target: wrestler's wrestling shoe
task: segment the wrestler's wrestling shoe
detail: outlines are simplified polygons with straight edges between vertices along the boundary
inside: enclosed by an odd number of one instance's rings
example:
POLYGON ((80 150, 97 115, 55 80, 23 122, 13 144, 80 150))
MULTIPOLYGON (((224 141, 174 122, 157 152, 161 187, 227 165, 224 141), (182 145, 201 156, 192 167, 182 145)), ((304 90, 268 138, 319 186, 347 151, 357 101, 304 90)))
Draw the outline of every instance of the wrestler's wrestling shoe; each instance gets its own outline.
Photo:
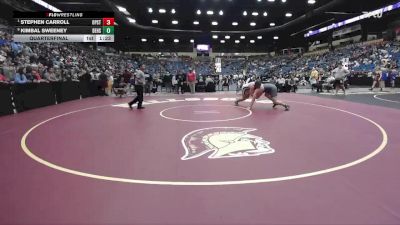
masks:
POLYGON ((289 111, 290 110, 290 106, 286 104, 284 107, 285 107, 285 111, 289 111))
POLYGON ((239 105, 238 101, 236 101, 234 102, 235 106, 239 106, 239 105))

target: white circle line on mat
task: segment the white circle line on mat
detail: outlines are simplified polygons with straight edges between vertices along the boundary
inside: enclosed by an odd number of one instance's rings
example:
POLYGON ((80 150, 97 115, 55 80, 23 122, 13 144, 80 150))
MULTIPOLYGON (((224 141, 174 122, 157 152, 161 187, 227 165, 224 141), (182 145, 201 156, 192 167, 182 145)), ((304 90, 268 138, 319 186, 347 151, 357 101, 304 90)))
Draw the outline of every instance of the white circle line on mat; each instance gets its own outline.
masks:
POLYGON ((394 95, 392 94, 381 94, 379 95, 374 95, 374 98, 379 100, 393 103, 400 103, 400 101, 389 100, 387 99, 381 98, 378 96, 394 95))
POLYGON ((179 181, 157 180, 144 180, 116 177, 106 176, 79 171, 61 166, 45 160, 34 154, 29 148, 26 143, 29 134, 42 125, 58 118, 88 110, 100 108, 106 106, 93 107, 74 111, 55 116, 41 122, 35 125, 25 132, 20 142, 21 147, 25 154, 35 161, 43 165, 61 172, 84 177, 106 181, 136 184, 158 185, 177 186, 217 186, 234 185, 257 184, 264 183, 279 182, 311 177, 330 173, 349 168, 360 164, 374 157, 384 150, 388 142, 388 135, 384 128, 376 122, 368 118, 358 114, 337 108, 315 104, 295 101, 286 101, 288 102, 309 105, 332 110, 349 114, 362 119, 374 125, 381 133, 381 142, 378 147, 366 155, 356 160, 344 164, 329 168, 311 172, 279 177, 265 178, 246 180, 237 180, 205 181, 179 181))
POLYGON ((160 116, 165 119, 183 122, 198 123, 205 123, 224 122, 233 121, 243 119, 251 116, 252 115, 252 111, 246 108, 241 107, 237 106, 225 105, 186 105, 182 106, 179 106, 167 108, 163 110, 160 112, 160 116), (211 120, 195 120, 183 119, 175 118, 168 116, 165 115, 165 112, 169 110, 181 108, 190 107, 197 107, 195 106, 207 107, 211 107, 209 106, 216 107, 229 107, 242 109, 247 111, 247 114, 243 116, 232 118, 227 119, 211 120))

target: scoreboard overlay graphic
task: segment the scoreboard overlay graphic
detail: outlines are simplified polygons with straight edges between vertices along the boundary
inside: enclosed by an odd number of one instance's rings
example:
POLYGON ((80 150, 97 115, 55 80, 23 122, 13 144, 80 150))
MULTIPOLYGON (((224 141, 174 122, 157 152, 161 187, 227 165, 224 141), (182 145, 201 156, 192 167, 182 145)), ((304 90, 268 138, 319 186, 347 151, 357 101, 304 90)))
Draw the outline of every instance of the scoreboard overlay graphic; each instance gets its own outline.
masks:
POLYGON ((114 42, 114 12, 14 12, 15 31, 14 32, 14 41, 19 42, 114 42))

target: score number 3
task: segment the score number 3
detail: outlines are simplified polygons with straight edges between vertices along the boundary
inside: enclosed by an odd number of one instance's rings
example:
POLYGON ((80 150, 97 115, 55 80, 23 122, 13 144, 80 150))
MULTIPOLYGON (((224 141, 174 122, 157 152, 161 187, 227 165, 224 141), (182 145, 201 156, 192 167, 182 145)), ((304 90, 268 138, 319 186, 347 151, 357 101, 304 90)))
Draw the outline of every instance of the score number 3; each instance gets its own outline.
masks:
POLYGON ((114 26, 114 18, 103 18, 103 26, 114 26))

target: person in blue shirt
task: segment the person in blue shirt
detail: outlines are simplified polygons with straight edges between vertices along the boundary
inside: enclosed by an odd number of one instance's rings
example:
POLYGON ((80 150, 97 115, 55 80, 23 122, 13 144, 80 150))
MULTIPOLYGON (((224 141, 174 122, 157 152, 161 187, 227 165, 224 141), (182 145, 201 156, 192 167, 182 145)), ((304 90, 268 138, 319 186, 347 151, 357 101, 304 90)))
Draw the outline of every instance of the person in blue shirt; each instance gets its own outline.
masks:
POLYGON ((387 67, 383 69, 381 74, 380 85, 380 89, 382 92, 385 87, 385 84, 388 79, 389 73, 389 71, 387 67))
POLYGON ((22 50, 22 46, 19 44, 15 42, 11 42, 11 48, 14 54, 15 55, 19 54, 22 50))
POLYGON ((26 77, 23 72, 23 68, 19 68, 17 72, 14 77, 14 82, 17 84, 24 84, 28 82, 27 78, 26 77))
POLYGON ((9 42, 5 39, 0 39, 0 46, 2 46, 8 43, 9 42))
POLYGON ((391 88, 395 88, 395 81, 398 74, 396 70, 397 69, 392 69, 392 71, 390 73, 389 79, 391 86, 391 88))

